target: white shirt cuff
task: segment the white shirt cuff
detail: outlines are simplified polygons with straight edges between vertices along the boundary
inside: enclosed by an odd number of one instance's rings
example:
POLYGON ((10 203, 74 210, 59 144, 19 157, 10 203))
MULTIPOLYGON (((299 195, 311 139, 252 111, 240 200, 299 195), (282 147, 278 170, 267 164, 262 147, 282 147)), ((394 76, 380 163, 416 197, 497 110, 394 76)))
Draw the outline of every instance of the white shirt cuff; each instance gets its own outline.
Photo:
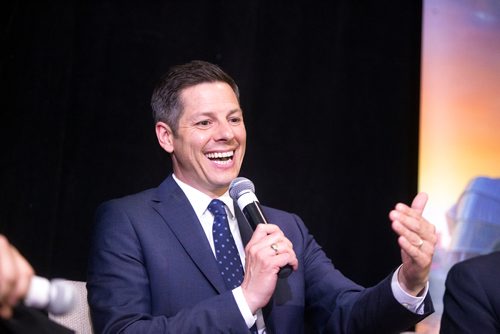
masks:
POLYGON ((232 292, 237 304, 241 314, 243 317, 249 329, 250 328, 256 323, 257 317, 258 316, 254 316, 251 311, 249 307, 243 294, 242 289, 241 287, 238 287, 234 289, 233 288, 232 292))
POLYGON ((392 277, 391 286, 392 291, 394 296, 397 301, 405 307, 412 312, 420 315, 424 313, 424 300, 428 292, 429 288, 429 282, 427 282, 424 290, 421 296, 416 297, 409 294, 402 288, 398 280, 398 274, 401 268, 401 265, 394 273, 392 277))

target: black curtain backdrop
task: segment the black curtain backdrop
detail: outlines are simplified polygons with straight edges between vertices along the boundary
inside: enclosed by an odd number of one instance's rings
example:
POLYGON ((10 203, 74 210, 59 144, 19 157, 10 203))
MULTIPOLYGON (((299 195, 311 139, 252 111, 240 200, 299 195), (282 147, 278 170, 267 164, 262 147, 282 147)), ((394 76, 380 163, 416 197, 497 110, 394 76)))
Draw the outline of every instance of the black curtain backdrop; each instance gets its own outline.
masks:
POLYGON ((372 285, 391 272, 401 262, 397 240, 390 227, 388 213, 397 201, 410 202, 417 190, 421 15, 421 1, 278 1, 12 1, 1 4, 2 43, 1 62, 2 161, 1 167, 0 228, 31 262, 39 275, 85 280, 89 236, 96 206, 105 200, 157 186, 171 171, 170 157, 157 144, 149 103, 154 83, 170 66, 196 58, 218 63, 237 80, 242 93, 241 100, 248 133, 248 150, 241 175, 253 180, 260 203, 299 213, 339 270, 362 285, 372 285))

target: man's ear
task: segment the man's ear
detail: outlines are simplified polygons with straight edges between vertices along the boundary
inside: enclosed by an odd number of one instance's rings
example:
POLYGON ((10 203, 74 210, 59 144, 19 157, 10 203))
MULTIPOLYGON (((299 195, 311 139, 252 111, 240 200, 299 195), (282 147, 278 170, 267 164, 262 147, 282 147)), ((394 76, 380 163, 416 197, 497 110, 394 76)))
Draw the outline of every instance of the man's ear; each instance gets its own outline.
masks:
POLYGON ((173 132, 169 125, 163 122, 157 122, 155 126, 155 129, 158 141, 160 145, 166 152, 171 153, 172 153, 174 149, 173 142, 173 132))

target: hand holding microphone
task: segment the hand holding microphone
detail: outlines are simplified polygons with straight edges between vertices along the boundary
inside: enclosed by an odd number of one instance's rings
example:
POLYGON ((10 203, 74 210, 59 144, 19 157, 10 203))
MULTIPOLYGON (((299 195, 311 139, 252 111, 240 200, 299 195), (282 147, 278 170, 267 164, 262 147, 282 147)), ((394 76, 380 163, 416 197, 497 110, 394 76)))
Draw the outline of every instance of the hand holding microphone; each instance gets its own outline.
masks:
POLYGON ((73 288, 70 284, 63 280, 53 280, 52 282, 42 277, 34 276, 34 271, 30 264, 4 236, 0 234, 0 317, 8 319, 12 316, 13 309, 21 299, 26 306, 47 310, 52 313, 58 315, 68 312, 73 306, 75 298, 73 288))
POLYGON ((26 294, 28 290, 31 279, 34 275, 34 271, 32 267, 29 263, 8 240, 4 235, 0 235, 0 317, 7 319, 11 318, 13 313, 13 309, 26 294))
POLYGON ((24 299, 24 303, 26 306, 46 310, 52 314, 57 315, 61 315, 70 311, 74 306, 76 300, 74 288, 65 279, 53 279, 50 281, 44 277, 34 276, 31 280, 28 292, 24 299))
MULTIPOLYGON (((242 211, 250 224, 253 230, 255 230, 258 224, 268 224, 267 218, 265 216, 255 194, 255 188, 253 183, 249 180, 243 177, 236 177, 231 183, 229 187, 229 193, 232 199, 236 201, 239 207, 242 211)), ((278 274, 278 278, 286 278, 292 273, 293 269, 288 263, 287 265, 281 268, 278 274)), ((277 244, 272 244, 271 247, 278 255, 279 250, 277 244)))

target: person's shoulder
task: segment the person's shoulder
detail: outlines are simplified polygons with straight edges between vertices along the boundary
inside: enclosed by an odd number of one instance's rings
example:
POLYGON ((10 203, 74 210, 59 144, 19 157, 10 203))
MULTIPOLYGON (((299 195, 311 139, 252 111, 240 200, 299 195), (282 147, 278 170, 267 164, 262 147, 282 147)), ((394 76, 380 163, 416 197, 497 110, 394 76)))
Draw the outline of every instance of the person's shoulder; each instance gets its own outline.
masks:
POLYGON ((266 206, 262 206, 264 213, 268 219, 271 223, 275 223, 282 228, 292 228, 292 226, 298 227, 300 230, 307 229, 302 219, 295 213, 271 207, 266 206))
POLYGON ((295 214, 284 210, 262 205, 262 208, 266 215, 270 215, 275 216, 275 215, 282 216, 288 216, 293 217, 291 216, 296 216, 295 214))
POLYGON ((167 201, 173 198, 178 198, 179 195, 184 195, 181 189, 173 179, 172 175, 170 175, 162 181, 158 186, 146 189, 120 197, 116 197, 105 201, 98 205, 97 210, 99 212, 110 210, 113 211, 117 210, 124 212, 139 212, 146 211, 155 206, 155 203, 167 201))
POLYGON ((465 260, 461 262, 457 263, 457 265, 466 266, 470 266, 472 265, 496 263, 500 264, 500 255, 500 251, 490 252, 492 253, 482 254, 465 260))
POLYGON ((98 210, 102 210, 104 208, 115 208, 119 207, 132 209, 146 205, 150 202, 156 192, 156 188, 150 188, 138 192, 129 194, 119 197, 117 197, 106 200, 99 204, 98 210))
POLYGON ((473 272, 481 272, 485 268, 488 270, 500 270, 500 251, 496 251, 491 253, 479 255, 459 262, 454 264, 450 270, 450 273, 462 272, 466 271, 473 272))

